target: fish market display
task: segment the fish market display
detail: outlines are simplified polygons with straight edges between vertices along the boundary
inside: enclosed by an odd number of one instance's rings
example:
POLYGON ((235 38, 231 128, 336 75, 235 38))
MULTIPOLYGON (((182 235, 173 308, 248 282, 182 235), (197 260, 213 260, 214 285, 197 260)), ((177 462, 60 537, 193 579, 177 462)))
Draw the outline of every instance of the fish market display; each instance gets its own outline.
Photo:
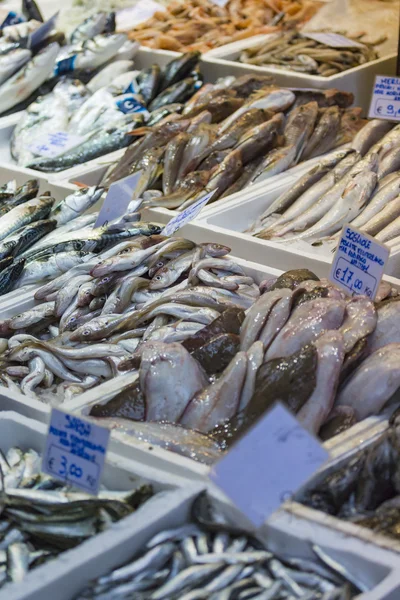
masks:
MULTIPOLYGON (((352 94, 336 90, 316 91, 301 91, 275 87, 267 75, 245 75, 236 79, 227 77, 214 84, 204 84, 183 107, 172 103, 168 106, 150 104, 150 108, 166 118, 150 129, 142 128, 135 133, 148 133, 129 147, 119 162, 106 173, 103 183, 106 187, 123 177, 138 171, 143 172, 133 195, 137 200, 136 207, 154 206, 182 210, 209 192, 213 192, 211 202, 239 191, 248 185, 261 182, 288 169, 301 161, 316 157, 351 141, 364 124, 360 108, 349 108, 353 100, 352 94)), ((325 169, 334 168, 351 151, 339 149, 326 159, 325 169)), ((170 95, 164 102, 180 102, 176 95, 170 95)))
POLYGON ((313 558, 298 558, 289 553, 281 554, 269 549, 268 537, 266 543, 227 523, 219 513, 210 515, 208 506, 203 508, 204 501, 208 504, 206 496, 202 495, 193 502, 191 513, 192 521, 179 527, 159 532, 129 561, 99 577, 80 593, 76 600, 108 598, 162 600, 227 600, 253 598, 264 600, 295 598, 302 600, 347 600, 369 589, 360 578, 352 576, 341 562, 334 560, 332 556, 317 545, 312 546, 313 558))
POLYGON ((248 233, 263 239, 271 239, 277 242, 295 241, 299 240, 319 245, 323 243, 337 242, 339 233, 346 222, 394 248, 400 240, 400 153, 398 147, 400 132, 400 126, 382 120, 371 120, 356 135, 342 159, 334 165, 328 165, 327 159, 323 159, 269 205, 265 211, 249 229, 248 233))
MULTIPOLYGON (((379 414, 400 384, 397 374, 397 347, 400 343, 399 315, 400 304, 397 290, 382 282, 375 304, 363 295, 349 299, 327 280, 321 280, 308 270, 289 271, 277 279, 258 284, 228 255, 229 249, 219 244, 204 243, 197 245, 187 239, 137 235, 133 240, 123 241, 77 265, 38 289, 34 294, 37 303, 23 312, 0 321, 2 340, 2 385, 55 405, 124 372, 138 375, 112 391, 106 400, 91 406, 90 415, 101 419, 103 424, 130 437, 162 446, 210 464, 278 399, 285 403, 305 427, 325 440, 371 414, 379 414)), ((44 251, 61 258, 69 242, 51 242, 44 251)))
POLYGON ((334 48, 307 37, 307 36, 295 31, 270 35, 262 42, 243 51, 239 58, 240 62, 253 65, 264 66, 273 69, 283 69, 303 73, 328 77, 377 59, 378 55, 373 47, 385 41, 387 37, 382 37, 372 43, 363 42, 363 35, 353 38, 348 38, 364 45, 355 47, 341 48, 334 48))
POLYGON ((400 431, 395 417, 394 424, 374 442, 361 452, 357 453, 327 476, 320 476, 318 482, 311 481, 306 490, 300 494, 298 500, 309 506, 361 526, 371 529, 376 533, 382 534, 398 541, 400 536, 399 529, 400 514, 399 477, 400 442, 400 431))
POLYGON ((121 241, 140 235, 144 236, 159 233, 162 229, 154 224, 138 222, 131 222, 128 214, 120 227, 115 225, 92 229, 97 216, 97 212, 87 215, 82 214, 92 207, 102 196, 104 188, 97 186, 79 189, 67 196, 57 204, 48 191, 39 196, 39 181, 32 179, 17 188, 15 181, 11 181, 0 188, 0 296, 16 288, 32 284, 36 284, 58 276, 75 266, 81 265, 95 256, 100 250, 104 250, 121 241))
POLYGON ((33 448, 24 451, 17 447, 11 447, 6 454, 0 453, 0 459, 2 478, 0 527, 1 531, 0 574, 0 588, 9 582, 17 583, 23 580, 28 571, 59 557, 63 551, 77 546, 84 541, 109 528, 115 522, 135 511, 153 495, 152 485, 142 484, 129 491, 116 491, 103 488, 96 497, 72 489, 49 476, 41 473, 41 457, 33 448))
POLYGON ((171 2, 166 6, 166 10, 156 12, 153 17, 135 27, 130 34, 133 39, 138 41, 143 45, 158 49, 165 49, 181 52, 187 50, 198 50, 203 53, 213 48, 259 34, 275 31, 282 26, 293 26, 309 20, 316 12, 320 5, 312 0, 279 0, 262 2, 258 0, 230 0, 224 5, 205 0, 185 0, 185 2, 171 2))
MULTIPOLYGON (((133 70, 133 60, 114 60, 94 75, 87 85, 78 79, 60 77, 50 93, 37 97, 26 110, 13 131, 10 148, 12 156, 19 165, 47 172, 58 172, 130 145, 149 131, 150 127, 171 113, 176 117, 183 108, 182 104, 192 96, 202 85, 201 75, 197 68, 199 53, 191 53, 170 62, 163 70, 156 64, 142 71, 133 70), (45 133, 64 132, 78 136, 66 150, 55 156, 40 156, 41 146, 36 143, 45 133)), ((85 51, 94 55, 115 54, 127 37, 120 34, 102 34, 79 44, 85 45, 85 51)), ((73 68, 79 63, 77 73, 86 66, 85 53, 77 55, 73 68)), ((55 70, 62 72, 64 62, 71 63, 71 57, 59 58, 55 70)), ((96 66, 90 55, 88 65, 96 66)), ((137 43, 133 48, 135 53, 138 48, 137 43)), ((193 118, 193 130, 196 122, 193 118)))

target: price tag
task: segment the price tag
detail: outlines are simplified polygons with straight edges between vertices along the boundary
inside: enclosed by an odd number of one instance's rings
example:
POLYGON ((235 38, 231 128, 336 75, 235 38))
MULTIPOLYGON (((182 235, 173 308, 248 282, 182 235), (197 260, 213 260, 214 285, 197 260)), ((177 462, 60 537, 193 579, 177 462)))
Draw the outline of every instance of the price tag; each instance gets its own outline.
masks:
POLYGON ((318 42, 334 48, 342 48, 361 47, 365 47, 365 45, 359 42, 350 39, 342 35, 334 33, 322 32, 310 32, 304 33, 303 31, 302 35, 307 38, 312 39, 318 42))
POLYGON ((400 77, 376 76, 369 111, 368 117, 396 121, 400 121, 400 77))
POLYGON ((90 494, 97 494, 99 489, 110 434, 109 430, 74 415, 67 414, 57 409, 52 409, 48 433, 42 463, 42 471, 56 478, 81 489, 90 494))
POLYGON ((210 473, 210 478, 257 527, 261 526, 268 517, 286 500, 290 499, 299 487, 308 480, 327 459, 329 455, 316 438, 304 429, 293 415, 282 405, 278 403, 256 423, 248 433, 243 436, 213 468, 210 473))
POLYGON ((40 25, 35 31, 30 34, 28 44, 28 48, 35 48, 42 40, 46 38, 55 27, 59 15, 59 11, 53 15, 49 20, 40 25))
POLYGON ((166 10, 164 6, 152 0, 141 0, 132 7, 123 9, 117 12, 116 19, 116 29, 119 31, 127 31, 150 18, 157 12, 166 10))
POLYGON ((172 218, 169 222, 164 228, 162 235, 169 236, 173 235, 176 231, 195 218, 199 214, 202 209, 213 196, 216 192, 216 190, 213 190, 184 210, 175 217, 172 218))
POLYGON ((391 250, 386 246, 360 230, 350 225, 344 225, 333 261, 329 279, 350 295, 358 294, 365 295, 374 300, 383 274, 385 265, 391 250))
POLYGON ((139 171, 131 175, 126 177, 110 185, 109 189, 95 224, 93 228, 97 228, 124 215, 132 199, 134 190, 135 190, 143 171, 139 171))
POLYGON ((135 94, 129 93, 125 93, 115 98, 115 103, 118 109, 125 114, 139 113, 143 113, 143 116, 147 118, 150 114, 147 110, 145 106, 139 102, 135 94))
POLYGON ((54 133, 49 133, 39 137, 31 144, 27 147, 31 152, 38 155, 53 158, 51 157, 56 157, 64 153, 68 150, 82 143, 84 137, 64 132, 56 132, 54 133))

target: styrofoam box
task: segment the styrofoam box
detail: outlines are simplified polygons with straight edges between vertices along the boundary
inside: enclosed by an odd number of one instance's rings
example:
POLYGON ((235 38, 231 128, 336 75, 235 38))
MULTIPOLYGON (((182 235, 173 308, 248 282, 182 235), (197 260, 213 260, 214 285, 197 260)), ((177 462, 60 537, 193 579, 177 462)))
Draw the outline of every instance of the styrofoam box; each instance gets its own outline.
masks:
MULTIPOLYGON (((329 515, 323 512, 296 502, 291 502, 289 509, 290 513, 297 516, 301 515, 305 518, 326 526, 359 538, 366 544, 373 543, 382 548, 388 549, 400 554, 400 541, 357 524, 346 521, 335 516, 329 515)), ((321 468, 317 472, 294 496, 295 500, 300 501, 303 493, 315 485, 322 481, 325 477, 346 466, 347 463, 359 453, 364 452, 370 446, 378 440, 388 427, 388 420, 379 422, 380 425, 369 431, 368 439, 359 446, 348 447, 346 452, 339 454, 334 460, 329 462, 326 466, 321 468)))
POLYGON ((221 72, 223 68, 232 68, 233 63, 236 67, 232 74, 237 76, 239 72, 266 74, 273 76, 277 85, 296 88, 309 88, 326 89, 333 88, 353 93, 355 97, 355 104, 363 108, 364 114, 368 113, 372 89, 376 75, 395 75, 397 55, 394 53, 335 75, 328 77, 299 73, 282 68, 270 68, 266 66, 257 66, 238 62, 240 55, 245 49, 250 48, 274 38, 277 34, 267 34, 249 38, 211 50, 203 55, 203 62, 212 64, 216 73, 221 72))
MULTIPOLYGON (((124 557, 134 538, 141 544, 146 540, 150 530, 152 535, 167 525, 170 511, 180 511, 187 498, 198 486, 188 486, 186 481, 170 474, 164 469, 158 469, 144 462, 137 463, 115 454, 109 449, 101 482, 111 490, 129 490, 145 482, 152 483, 156 494, 135 512, 114 525, 108 530, 95 536, 73 549, 62 553, 60 557, 31 571, 20 584, 10 584, 0 590, 0 598, 6 600, 43 598, 55 599, 71 598, 81 585, 100 575, 105 567, 118 565, 124 557), (53 595, 43 596, 44 590, 53 590, 53 595)), ((39 423, 13 412, 1 412, 0 417, 0 449, 4 452, 14 445, 24 450, 32 448, 40 453, 44 448, 47 429, 43 423, 39 423)))
MULTIPOLYGON (((285 174, 276 185, 272 185, 267 182, 241 196, 211 207, 205 212, 200 214, 195 221, 198 226, 206 230, 211 241, 217 240, 230 246, 233 252, 244 258, 251 260, 265 261, 283 270, 306 267, 313 271, 320 276, 328 276, 334 254, 335 242, 324 242, 322 246, 312 246, 310 242, 303 240, 294 241, 281 239, 282 241, 264 240, 244 232, 278 197, 295 183, 298 177, 290 174, 285 174)), ((389 275, 395 276, 400 274, 400 252, 391 253, 384 271, 389 275)))
MULTIPOLYGON (((43 574, 37 568, 21 584, 4 589, 0 596, 6 600, 73 600, 94 577, 106 575, 115 568, 123 565, 131 559, 142 555, 146 543, 157 533, 189 523, 191 507, 201 488, 189 489, 180 493, 179 500, 174 507, 172 501, 177 498, 170 494, 168 503, 161 507, 154 502, 147 522, 136 523, 129 529, 125 526, 127 519, 115 525, 113 529, 119 540, 118 548, 114 546, 107 550, 103 547, 99 548, 98 556, 82 554, 84 546, 76 550, 68 552, 67 563, 62 565, 64 559, 55 561, 52 573, 45 572, 46 565, 42 568, 43 574), (73 551, 75 556, 71 558, 73 551)), ((372 590, 356 596, 354 600, 394 600, 399 598, 400 580, 398 573, 399 557, 389 550, 376 547, 357 538, 329 528, 321 524, 317 525, 301 516, 296 516, 281 510, 273 514, 265 525, 257 532, 257 536, 273 551, 281 555, 288 555, 292 557, 314 559, 310 544, 316 544, 323 548, 330 556, 338 561, 359 581, 372 590)), ((209 489, 211 499, 228 518, 233 516, 232 506, 219 495, 209 489)), ((234 525, 244 524, 242 519, 234 525)), ((140 513, 144 516, 145 506, 140 513)))

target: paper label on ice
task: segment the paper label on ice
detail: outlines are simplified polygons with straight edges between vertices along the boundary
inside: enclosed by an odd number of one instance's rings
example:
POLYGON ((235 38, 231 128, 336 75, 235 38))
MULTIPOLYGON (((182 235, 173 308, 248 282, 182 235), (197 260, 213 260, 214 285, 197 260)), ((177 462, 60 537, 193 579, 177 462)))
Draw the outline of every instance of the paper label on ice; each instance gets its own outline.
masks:
POLYGON ((164 228, 162 234, 166 236, 172 235, 179 229, 195 218, 199 214, 202 209, 215 194, 216 190, 213 190, 195 202, 176 216, 172 218, 169 222, 164 228))
POLYGON ((328 453, 317 439, 302 427, 295 417, 282 405, 278 403, 255 424, 224 456, 213 468, 210 473, 210 478, 258 528, 286 500, 290 498, 296 491, 328 459, 328 453))
POLYGON ((143 171, 139 171, 110 185, 109 189, 95 224, 93 228, 97 228, 124 215, 132 199, 135 190, 143 171))
POLYGON ((329 279, 336 285, 342 288, 347 294, 352 295, 358 294, 365 295, 374 301, 384 271, 385 265, 391 250, 386 246, 360 230, 350 225, 345 225, 342 230, 338 246, 333 260, 329 279))
POLYGON ((33 153, 40 156, 50 157, 51 158, 56 157, 64 153, 68 150, 80 144, 84 139, 83 137, 65 132, 59 131, 61 132, 49 133, 45 134, 36 138, 34 142, 27 147, 33 153))
POLYGON ((126 31, 145 21, 153 16, 157 12, 166 10, 164 6, 152 0, 140 0, 138 3, 131 7, 122 9, 116 13, 116 26, 117 31, 126 31))
POLYGON ((42 471, 58 479, 94 495, 98 493, 105 461, 110 430, 81 418, 53 408, 51 413, 48 433, 42 461, 42 471))
POLYGON ((322 32, 302 32, 303 36, 314 40, 318 42, 326 45, 330 47, 337 48, 365 47, 365 45, 359 42, 350 39, 342 35, 334 33, 322 32))
POLYGON ((400 121, 400 77, 380 76, 376 76, 370 105, 368 117, 395 121, 400 121))

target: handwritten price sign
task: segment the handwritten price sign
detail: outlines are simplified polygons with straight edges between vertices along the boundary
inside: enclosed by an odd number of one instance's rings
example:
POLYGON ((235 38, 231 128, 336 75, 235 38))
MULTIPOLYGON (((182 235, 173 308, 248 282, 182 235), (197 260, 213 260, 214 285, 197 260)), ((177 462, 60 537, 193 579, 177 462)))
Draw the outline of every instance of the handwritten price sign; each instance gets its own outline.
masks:
POLYGON ((385 245, 378 242, 372 237, 349 225, 345 225, 343 228, 336 253, 332 265, 329 279, 341 288, 349 295, 359 294, 367 296, 373 300, 376 295, 378 287, 384 272, 384 268, 390 251, 385 245))
POLYGON ((58 479, 94 495, 98 493, 102 472, 104 465, 110 431, 104 428, 76 416, 67 414, 57 409, 53 409, 51 415, 48 434, 42 464, 42 471, 58 479))

